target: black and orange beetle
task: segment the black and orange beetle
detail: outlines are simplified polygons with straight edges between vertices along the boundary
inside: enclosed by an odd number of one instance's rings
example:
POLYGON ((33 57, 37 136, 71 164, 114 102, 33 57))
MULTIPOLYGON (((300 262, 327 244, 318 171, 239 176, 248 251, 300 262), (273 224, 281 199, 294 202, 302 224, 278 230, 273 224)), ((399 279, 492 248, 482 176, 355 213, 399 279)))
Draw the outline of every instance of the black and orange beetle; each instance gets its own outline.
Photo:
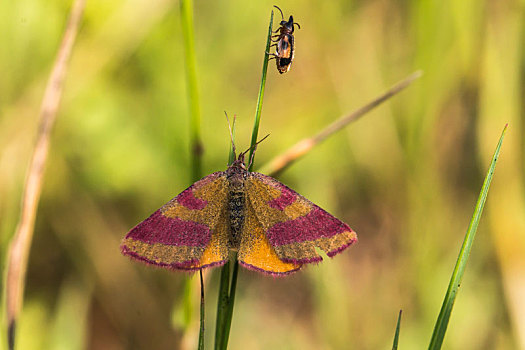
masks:
POLYGON ((276 50, 275 53, 267 53, 273 56, 269 59, 276 59, 276 63, 279 73, 283 74, 289 71, 294 57, 294 38, 293 34, 295 24, 300 30, 300 25, 293 20, 293 16, 290 16, 288 21, 284 21, 284 16, 282 11, 278 6, 273 6, 281 12, 282 20, 280 23, 280 28, 274 31, 274 33, 280 32, 277 34, 272 36, 272 41, 275 42, 271 47, 275 46, 276 50))

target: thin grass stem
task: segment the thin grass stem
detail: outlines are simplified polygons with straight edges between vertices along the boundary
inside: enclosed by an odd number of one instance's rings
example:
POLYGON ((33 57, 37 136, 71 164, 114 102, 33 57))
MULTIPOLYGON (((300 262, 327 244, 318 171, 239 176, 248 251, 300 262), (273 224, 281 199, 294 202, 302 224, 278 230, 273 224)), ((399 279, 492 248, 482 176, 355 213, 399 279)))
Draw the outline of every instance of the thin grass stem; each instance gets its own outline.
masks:
MULTIPOLYGON (((190 129, 191 171, 191 182, 194 183, 202 177, 202 158, 203 148, 201 138, 201 116, 197 77, 197 69, 194 40, 193 5, 193 0, 181 0, 180 6, 184 48, 185 56, 185 64, 190 112, 190 129)), ((200 301, 200 320, 198 349, 204 349, 204 333, 205 329, 204 325, 205 313, 204 288, 202 270, 199 270, 200 292, 201 296, 200 301)), ((188 289, 183 301, 185 313, 185 328, 187 328, 191 322, 192 318, 192 280, 187 279, 185 289, 188 289)))
MULTIPOLYGON (((233 314, 239 266, 236 254, 231 257, 230 261, 222 267, 221 274, 217 312, 215 347, 216 350, 226 350, 228 345, 229 336, 233 314)), ((259 127, 267 73, 267 69, 269 58, 267 53, 270 47, 271 41, 273 17, 274 14, 272 10, 269 24, 266 47, 264 56, 262 73, 253 129, 252 133, 250 154, 247 159, 251 160, 254 152, 257 141, 259 127)), ((233 149, 230 149, 230 163, 234 160, 233 149)), ((253 161, 251 165, 248 170, 251 170, 253 166, 253 161)))
POLYGON ((6 290, 7 336, 9 349, 14 349, 15 345, 16 326, 19 314, 22 308, 26 274, 30 248, 34 232, 34 224, 43 183, 44 172, 50 146, 50 136, 54 126, 61 98, 69 60, 85 6, 85 0, 76 0, 72 5, 68 22, 46 87, 39 114, 39 125, 37 137, 27 175, 22 198, 20 219, 10 245, 8 256, 6 282, 6 290))
MULTIPOLYGON (((267 41, 265 49, 265 53, 263 63, 262 73, 256 109, 253 131, 252 130, 251 147, 252 147, 249 154, 248 160, 251 160, 255 151, 255 146, 257 142, 260 120, 265 89, 269 57, 268 53, 270 49, 271 41, 272 30, 273 16, 274 14, 272 10, 269 26, 267 41)), ((252 171, 253 165, 253 160, 250 168, 247 170, 252 171)))
POLYGON ((315 135, 304 139, 300 141, 281 154, 277 156, 266 165, 262 167, 259 171, 274 177, 279 174, 294 162, 309 152, 313 148, 329 137, 349 124, 355 121, 389 99, 402 91, 422 75, 422 71, 417 71, 393 86, 383 94, 377 97, 365 105, 350 113, 341 117, 315 135))
POLYGON ((201 138, 201 116, 197 78, 196 58, 195 54, 194 35, 193 10, 193 0, 181 0, 181 17, 185 58, 185 64, 190 112, 190 143, 192 156, 191 159, 192 164, 191 169, 191 181, 192 183, 198 180, 202 177, 202 171, 201 167, 203 148, 201 138))

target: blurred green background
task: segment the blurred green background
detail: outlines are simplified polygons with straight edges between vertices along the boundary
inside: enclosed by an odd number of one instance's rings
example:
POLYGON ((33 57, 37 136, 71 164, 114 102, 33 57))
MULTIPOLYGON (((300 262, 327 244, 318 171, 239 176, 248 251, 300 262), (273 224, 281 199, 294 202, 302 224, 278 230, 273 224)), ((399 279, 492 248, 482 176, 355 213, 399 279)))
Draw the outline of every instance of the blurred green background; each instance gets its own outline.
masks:
MULTIPOLYGON (((205 173, 226 169, 229 138, 223 111, 238 115, 237 144, 242 150, 249 145, 271 8, 275 3, 302 25, 296 33, 296 58, 289 73, 280 76, 271 61, 266 88, 260 135, 272 134, 257 150, 257 165, 261 166, 305 136, 310 136, 340 116, 364 104, 413 71, 421 68, 425 75, 397 97, 320 145, 280 176, 281 181, 350 224, 358 233, 359 243, 332 260, 306 268, 291 277, 276 279, 241 270, 230 340, 230 349, 390 349, 398 311, 403 308, 400 349, 421 349, 427 347, 460 246, 503 124, 510 124, 478 234, 445 339, 445 349, 525 349, 525 215, 524 166, 525 1, 311 1, 195 1, 195 39, 201 107, 205 173)), ((185 332, 179 328, 183 281, 191 276, 143 266, 120 255, 119 242, 128 230, 190 184, 189 117, 179 3, 166 0, 88 1, 67 76, 65 90, 52 140, 30 257, 23 313, 18 331, 18 349, 194 349, 198 330, 198 278, 193 278, 195 306, 192 323, 185 332)), ((22 187, 35 138, 39 105, 70 9, 71 1, 0 1, 0 253, 4 268, 8 245, 18 220, 22 187)), ((218 270, 206 270, 207 342, 212 345, 218 270)), ((0 348, 7 344, 2 330, 0 348)))

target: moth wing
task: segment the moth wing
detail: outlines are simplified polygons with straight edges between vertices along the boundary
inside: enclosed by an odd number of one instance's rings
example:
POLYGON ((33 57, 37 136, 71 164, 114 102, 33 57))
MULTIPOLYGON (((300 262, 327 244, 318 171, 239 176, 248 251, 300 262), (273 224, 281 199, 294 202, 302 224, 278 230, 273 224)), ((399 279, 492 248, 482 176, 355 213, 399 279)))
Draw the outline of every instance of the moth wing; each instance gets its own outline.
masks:
POLYGON ((216 172, 205 177, 186 189, 128 232, 121 244, 121 250, 123 254, 146 263, 167 268, 190 270, 197 270, 208 266, 224 264, 228 257, 229 252, 227 243, 228 237, 227 204, 228 183, 224 172, 216 172))
POLYGON ((249 173, 246 182, 247 199, 263 229, 266 239, 281 261, 296 264, 301 264, 321 261, 322 257, 316 252, 316 248, 321 248, 330 258, 339 253, 358 240, 357 235, 349 226, 283 184, 271 177, 258 173, 249 173))
POLYGON ((249 269, 277 276, 290 274, 300 269, 301 264, 282 261, 275 251, 272 247, 265 234, 264 225, 260 221, 251 203, 247 201, 244 208, 244 226, 237 258, 240 264, 249 269))

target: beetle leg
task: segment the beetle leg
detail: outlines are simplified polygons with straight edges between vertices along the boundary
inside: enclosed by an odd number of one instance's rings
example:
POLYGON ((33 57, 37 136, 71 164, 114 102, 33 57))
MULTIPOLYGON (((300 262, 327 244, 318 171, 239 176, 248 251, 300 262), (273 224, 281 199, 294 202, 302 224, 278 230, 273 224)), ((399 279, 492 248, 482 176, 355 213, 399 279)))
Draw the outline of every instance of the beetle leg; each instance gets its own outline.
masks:
POLYGON ((268 56, 272 56, 269 58, 269 60, 274 59, 278 57, 280 57, 274 53, 266 52, 265 52, 268 56))

